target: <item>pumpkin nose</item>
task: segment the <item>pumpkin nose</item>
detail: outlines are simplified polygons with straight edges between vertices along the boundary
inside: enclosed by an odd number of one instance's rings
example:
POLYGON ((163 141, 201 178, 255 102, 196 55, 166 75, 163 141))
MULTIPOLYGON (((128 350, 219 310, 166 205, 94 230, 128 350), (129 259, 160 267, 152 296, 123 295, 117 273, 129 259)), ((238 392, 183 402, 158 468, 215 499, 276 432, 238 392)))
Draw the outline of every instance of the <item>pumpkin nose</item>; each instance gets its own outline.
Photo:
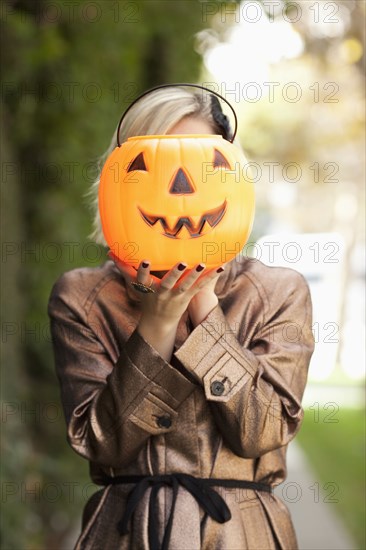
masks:
POLYGON ((194 193, 194 189, 183 169, 180 168, 176 174, 170 186, 169 193, 174 194, 185 194, 194 193))

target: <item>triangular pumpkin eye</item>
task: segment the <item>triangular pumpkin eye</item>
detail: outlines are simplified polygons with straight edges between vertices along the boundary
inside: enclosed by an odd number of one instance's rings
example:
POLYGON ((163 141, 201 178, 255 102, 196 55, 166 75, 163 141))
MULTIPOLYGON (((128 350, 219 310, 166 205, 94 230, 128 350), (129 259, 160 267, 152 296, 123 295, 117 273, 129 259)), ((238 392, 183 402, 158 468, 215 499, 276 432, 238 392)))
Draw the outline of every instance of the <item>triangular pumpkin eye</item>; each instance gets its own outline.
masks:
POLYGON ((221 152, 216 149, 214 149, 214 156, 213 165, 216 169, 216 167, 221 167, 230 169, 230 166, 227 160, 221 152))
POLYGON ((147 171, 147 170, 144 159, 143 153, 141 153, 132 161, 131 161, 127 169, 127 172, 135 171, 136 170, 147 171))

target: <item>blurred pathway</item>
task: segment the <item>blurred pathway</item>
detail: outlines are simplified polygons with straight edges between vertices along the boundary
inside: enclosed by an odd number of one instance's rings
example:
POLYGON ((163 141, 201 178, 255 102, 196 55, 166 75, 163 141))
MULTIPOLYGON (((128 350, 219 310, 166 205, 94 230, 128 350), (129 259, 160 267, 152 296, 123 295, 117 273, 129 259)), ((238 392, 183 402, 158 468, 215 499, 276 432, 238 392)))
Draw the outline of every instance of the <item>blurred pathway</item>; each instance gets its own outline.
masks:
POLYGON ((289 445, 287 457, 288 476, 285 482, 277 488, 275 492, 286 504, 291 514, 297 535, 300 550, 360 550, 351 539, 341 521, 332 509, 332 503, 325 503, 321 488, 321 484, 317 482, 317 477, 312 472, 303 451, 295 441, 289 445))

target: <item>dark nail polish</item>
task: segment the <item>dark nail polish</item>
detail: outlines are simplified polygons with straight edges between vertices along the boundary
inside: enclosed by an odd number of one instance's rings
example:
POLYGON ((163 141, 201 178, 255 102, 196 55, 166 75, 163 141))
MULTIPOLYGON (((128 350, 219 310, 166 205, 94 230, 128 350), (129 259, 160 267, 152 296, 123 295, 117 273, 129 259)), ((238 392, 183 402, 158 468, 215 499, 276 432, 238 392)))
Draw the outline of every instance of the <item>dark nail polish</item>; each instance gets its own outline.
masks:
POLYGON ((200 271, 204 270, 204 268, 205 266, 201 264, 200 264, 196 267, 196 271, 198 272, 202 272, 200 271))
POLYGON ((219 267, 216 271, 218 273, 220 273, 224 271, 224 268, 223 267, 219 267))
POLYGON ((186 269, 187 266, 184 264, 180 263, 178 266, 178 270, 180 271, 184 271, 182 270, 186 269))
POLYGON ((142 267, 144 268, 146 268, 150 265, 148 263, 144 262, 142 262, 142 267))

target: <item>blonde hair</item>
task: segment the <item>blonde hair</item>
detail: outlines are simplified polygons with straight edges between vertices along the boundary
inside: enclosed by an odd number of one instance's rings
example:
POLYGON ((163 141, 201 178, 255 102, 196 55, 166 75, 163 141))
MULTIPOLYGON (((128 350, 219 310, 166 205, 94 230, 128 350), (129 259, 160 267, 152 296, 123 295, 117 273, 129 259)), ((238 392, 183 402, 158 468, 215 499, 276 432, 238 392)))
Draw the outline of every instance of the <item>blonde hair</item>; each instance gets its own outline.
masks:
MULTIPOLYGON (((210 95, 204 92, 194 92, 178 87, 155 90, 139 100, 127 113, 120 130, 120 143, 125 142, 129 137, 143 135, 165 134, 176 124, 186 116, 195 116, 203 119, 211 125, 214 132, 221 134, 220 130, 212 117, 210 95)), ((99 160, 99 173, 98 177, 86 195, 91 198, 92 209, 94 213, 93 230, 89 237, 97 243, 107 247, 103 234, 98 205, 98 193, 101 170, 107 158, 117 146, 117 129, 111 141, 109 148, 99 160)))

